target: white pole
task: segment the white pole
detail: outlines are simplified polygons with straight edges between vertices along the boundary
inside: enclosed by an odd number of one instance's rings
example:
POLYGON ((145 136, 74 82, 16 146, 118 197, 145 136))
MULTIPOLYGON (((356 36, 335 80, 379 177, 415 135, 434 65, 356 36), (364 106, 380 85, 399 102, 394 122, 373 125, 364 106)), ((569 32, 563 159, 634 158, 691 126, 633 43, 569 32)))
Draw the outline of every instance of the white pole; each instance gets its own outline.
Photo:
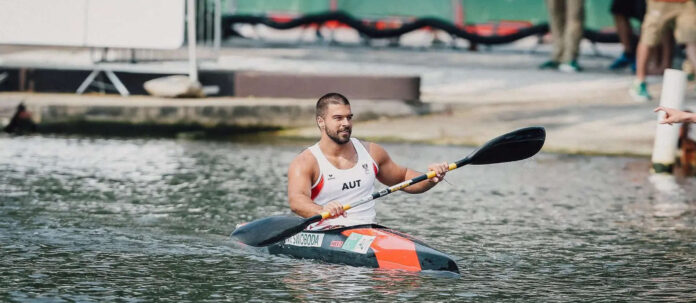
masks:
POLYGON ((216 60, 218 59, 221 45, 221 29, 222 31, 221 24, 221 11, 222 9, 221 4, 221 0, 216 0, 215 3, 215 14, 214 37, 214 48, 216 60))
MULTIPOLYGON (((653 172, 660 173, 671 173, 674 165, 679 133, 679 125, 658 124, 656 132, 652 157, 652 164, 653 172)), ((686 74, 680 70, 670 69, 666 69, 664 74, 660 105, 666 107, 681 109, 685 98, 686 84, 686 74)), ((659 112, 657 121, 661 121, 664 118, 665 112, 659 112)))
POLYGON ((196 83, 198 80, 197 66, 196 43, 196 35, 195 31, 196 27, 195 20, 195 0, 187 0, 187 30, 188 34, 187 39, 188 39, 189 71, 189 78, 192 83, 196 83))

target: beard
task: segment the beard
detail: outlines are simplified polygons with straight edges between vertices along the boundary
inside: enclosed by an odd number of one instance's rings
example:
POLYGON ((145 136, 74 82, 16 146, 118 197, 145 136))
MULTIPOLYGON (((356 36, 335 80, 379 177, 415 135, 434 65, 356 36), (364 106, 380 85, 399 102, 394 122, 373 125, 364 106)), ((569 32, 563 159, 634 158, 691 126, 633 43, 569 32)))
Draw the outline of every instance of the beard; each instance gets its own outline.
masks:
POLYGON ((331 140, 340 145, 346 144, 350 141, 350 137, 352 132, 351 128, 346 128, 344 129, 338 129, 337 131, 333 132, 328 130, 328 129, 325 131, 327 135, 331 140), (344 138, 339 135, 340 131, 346 131, 348 135, 344 138))

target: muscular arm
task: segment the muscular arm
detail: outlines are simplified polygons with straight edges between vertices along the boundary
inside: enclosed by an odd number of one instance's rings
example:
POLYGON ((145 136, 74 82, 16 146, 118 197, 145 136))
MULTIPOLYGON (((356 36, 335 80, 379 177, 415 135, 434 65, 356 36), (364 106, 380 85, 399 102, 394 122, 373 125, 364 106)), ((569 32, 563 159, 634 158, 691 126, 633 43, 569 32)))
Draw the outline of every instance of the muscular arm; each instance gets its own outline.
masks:
POLYGON ((312 178, 314 174, 313 172, 316 165, 316 162, 311 154, 306 151, 294 158, 289 167, 288 174, 288 199, 291 210, 302 217, 310 217, 322 212, 322 207, 314 203, 311 198, 311 187, 313 182, 312 178))
POLYGON ((326 212, 330 214, 329 219, 340 215, 344 215, 344 210, 342 204, 338 201, 331 201, 322 206, 315 203, 311 198, 311 187, 316 178, 319 174, 318 165, 315 159, 311 154, 311 152, 305 151, 294 159, 290 165, 288 173, 288 199, 291 210, 297 214, 305 218, 326 212))
MULTIPOLYGON (((394 185, 409 179, 414 178, 422 174, 421 173, 399 165, 394 162, 387 153, 380 145, 373 143, 369 143, 369 153, 376 162, 379 167, 379 172, 377 176, 378 180, 384 184, 389 186, 394 185)), ((432 181, 432 179, 430 180, 421 182, 405 188, 402 190, 409 193, 422 193, 434 187, 437 183, 432 181)))

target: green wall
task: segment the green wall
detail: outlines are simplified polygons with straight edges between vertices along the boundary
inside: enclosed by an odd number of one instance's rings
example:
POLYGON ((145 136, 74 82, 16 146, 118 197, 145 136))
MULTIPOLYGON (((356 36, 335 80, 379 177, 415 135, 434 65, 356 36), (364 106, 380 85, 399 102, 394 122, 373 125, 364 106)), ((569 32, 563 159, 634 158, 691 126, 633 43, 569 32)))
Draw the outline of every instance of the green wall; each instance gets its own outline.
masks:
POLYGON ((224 2, 223 7, 227 8, 224 12, 231 13, 232 6, 236 6, 237 14, 251 14, 255 15, 259 14, 284 12, 298 14, 307 14, 324 12, 330 10, 330 4, 329 0, 234 0, 236 1, 223 0, 224 2))
MULTIPOLYGON (((344 11, 358 18, 373 19, 388 17, 436 17, 454 22, 454 13, 452 7, 452 0, 336 0, 337 9, 344 11)), ((465 23, 480 23, 504 20, 527 21, 535 24, 547 21, 547 12, 544 0, 459 0, 465 12, 465 23)), ((271 13, 306 14, 318 13, 330 10, 331 4, 330 0, 223 0, 226 13, 259 15, 271 13), (237 11, 232 11, 235 6, 237 11)), ((611 0, 586 0, 586 27, 594 29, 601 29, 613 26, 613 20, 609 12, 611 0)))

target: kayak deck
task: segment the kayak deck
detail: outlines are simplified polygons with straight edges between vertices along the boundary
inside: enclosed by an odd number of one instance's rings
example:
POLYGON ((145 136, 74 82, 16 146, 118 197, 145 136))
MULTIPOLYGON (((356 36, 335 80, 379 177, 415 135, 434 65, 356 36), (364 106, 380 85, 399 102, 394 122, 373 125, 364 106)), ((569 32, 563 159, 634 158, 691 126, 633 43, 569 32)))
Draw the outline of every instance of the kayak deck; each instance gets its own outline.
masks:
POLYGON ((329 263, 344 264, 356 266, 413 271, 431 270, 440 271, 459 272, 456 262, 449 256, 406 234, 398 232, 377 224, 366 224, 327 230, 315 231, 303 231, 286 240, 268 246, 269 253, 288 256, 301 259, 315 259, 329 263))

